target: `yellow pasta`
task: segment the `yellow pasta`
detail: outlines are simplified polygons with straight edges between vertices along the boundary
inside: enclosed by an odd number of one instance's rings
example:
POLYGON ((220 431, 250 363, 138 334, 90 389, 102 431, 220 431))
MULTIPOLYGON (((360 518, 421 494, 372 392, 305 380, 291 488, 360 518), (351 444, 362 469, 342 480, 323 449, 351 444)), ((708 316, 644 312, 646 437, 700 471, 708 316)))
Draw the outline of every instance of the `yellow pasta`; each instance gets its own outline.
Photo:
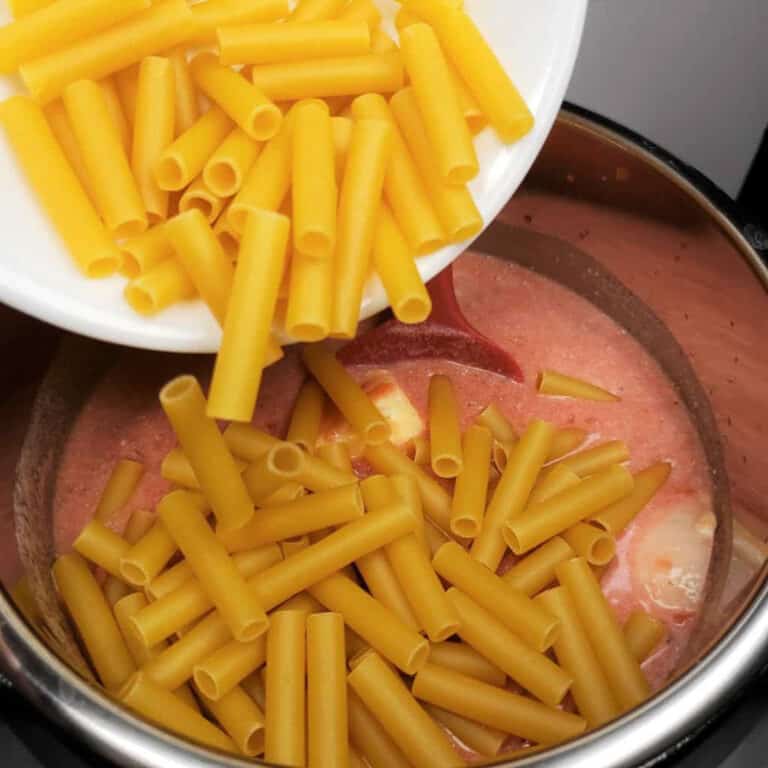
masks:
POLYGON ((485 511, 489 478, 492 443, 492 436, 489 430, 479 425, 473 425, 465 432, 462 444, 463 467, 456 481, 452 503, 451 530, 455 535, 468 538, 474 538, 478 536, 482 527, 485 511))
POLYGON ((253 507, 246 488, 233 458, 215 422, 205 415, 205 400, 197 380, 190 376, 182 376, 173 380, 161 390, 160 397, 161 404, 195 473, 205 497, 210 503, 222 530, 240 527, 246 524, 253 515, 253 507))
POLYGON ((367 395, 332 354, 319 345, 305 346, 302 352, 302 359, 309 370, 348 422, 363 438, 368 446, 380 445, 390 437, 390 426, 367 395))
POLYGON ((534 484, 548 453, 554 431, 553 425, 544 421, 536 420, 531 423, 514 448, 486 512, 485 520, 482 531, 474 541, 470 550, 473 557, 494 571, 498 566, 505 550, 505 543, 502 535, 506 522, 514 520, 522 513, 534 484))
POLYGON ((544 652, 554 643, 559 635, 559 623, 551 614, 540 608, 525 595, 511 587, 483 565, 475 560, 457 542, 449 542, 439 549, 433 560, 433 566, 439 575, 458 588, 507 627, 534 650, 544 652))
POLYGON ((348 721, 345 642, 343 617, 337 613, 317 613, 306 618, 307 657, 307 739, 308 765, 312 768, 335 768, 348 765, 348 721))
POLYGON ((214 102, 247 134, 256 141, 264 141, 273 137, 279 129, 282 121, 282 112, 260 90, 239 73, 218 63, 218 58, 213 54, 201 53, 194 58, 190 65, 192 75, 199 88, 214 102))
POLYGON ((130 654, 137 668, 141 668, 146 663, 160 653, 165 647, 164 642, 149 649, 137 638, 130 628, 130 618, 147 606, 147 598, 141 592, 134 592, 128 594, 117 601, 113 606, 114 616, 130 654))
MULTIPOLYGON (((344 175, 352 133, 353 121, 348 117, 335 116, 331 118, 331 128, 333 137, 335 160, 335 170, 337 183, 341 182, 344 175)), ((325 100, 330 107, 331 100, 325 100)))
POLYGON ((443 182, 439 168, 433 158, 431 148, 412 89, 408 88, 397 92, 390 101, 390 106, 413 159, 418 169, 429 198, 449 242, 461 242, 479 233, 483 225, 482 218, 466 186, 460 185, 450 185, 443 182))
POLYGON ((558 705, 568 691, 572 681, 572 677, 541 652, 533 650, 508 629, 504 623, 460 590, 452 586, 447 593, 459 616, 461 623, 458 633, 462 640, 467 643, 502 670, 512 679, 539 699, 552 706, 558 705))
POLYGON ((175 491, 165 497, 158 505, 158 511, 163 522, 187 560, 191 568, 237 640, 244 642, 255 639, 267 629, 268 623, 266 615, 221 543, 210 528, 195 503, 195 496, 184 491, 175 491))
POLYGON ((294 404, 290 422, 288 428, 286 440, 295 443, 309 453, 314 453, 322 419, 325 399, 323 391, 315 381, 309 379, 303 384, 294 404))
POLYGON ((161 521, 157 520, 149 530, 121 557, 120 570, 123 579, 134 586, 143 587, 159 574, 176 551, 176 544, 161 521))
POLYGON ((109 577, 105 582, 103 586, 103 592, 108 604, 114 608, 117 603, 131 593, 132 589, 125 582, 118 578, 113 577, 109 577))
POLYGON ((217 239, 204 215, 197 209, 192 209, 173 218, 166 223, 165 228, 168 237, 174 249, 176 257, 189 275, 197 290, 220 325, 224 326, 234 275, 234 268, 221 248, 217 239))
POLYGON ((416 23, 400 31, 400 42, 404 63, 434 156, 442 181, 451 184, 464 184, 477 175, 479 167, 470 132, 465 120, 452 74, 443 54, 434 31, 426 24, 416 23))
POLYGON ((411 476, 416 482, 422 501, 424 511, 437 525, 445 531, 450 530, 451 503, 451 497, 439 483, 388 441, 380 445, 367 445, 364 455, 375 471, 387 475, 395 475, 402 474, 411 476))
POLYGON ((261 457, 246 468, 243 474, 243 479, 250 496, 254 503, 260 506, 288 480, 296 478, 302 470, 305 460, 305 455, 298 446, 287 442, 277 442, 261 457))
POLYGON ((289 129, 293 115, 289 113, 278 134, 266 144, 247 176, 240 191, 230 205, 227 212, 228 220, 234 231, 242 235, 247 219, 248 212, 259 210, 279 211, 291 185, 292 153, 292 133, 289 129))
POLYGON ((403 87, 404 73, 401 59, 398 52, 280 63, 272 65, 253 66, 252 77, 254 84, 270 98, 279 101, 363 94, 368 92, 391 93, 403 87))
POLYGON ((146 672, 142 671, 132 676, 125 684, 118 694, 121 702, 152 722, 173 732, 210 747, 235 753, 235 745, 228 736, 172 693, 153 682, 146 672))
POLYGON ((173 259, 166 259, 150 267, 147 271, 131 280, 124 289, 124 296, 129 305, 138 313, 144 315, 153 315, 174 304, 194 298, 196 294, 195 286, 184 269, 173 259))
POLYGON ((372 33, 378 27, 381 21, 381 15, 374 1, 372 0, 351 0, 347 4, 336 17, 337 20, 361 20, 367 23, 372 33))
POLYGON ((28 181, 34 190, 40 202, 78 267, 89 277, 106 277, 115 273, 121 262, 120 252, 97 215, 88 197, 49 126, 41 108, 25 96, 15 96, 0 104, 0 122, 28 181))
POLYGON ((19 66, 27 61, 38 58, 42 48, 47 52, 59 50, 67 45, 101 31, 149 7, 150 0, 129 0, 116 4, 108 0, 64 0, 40 9, 24 18, 0 28, 0 73, 6 74, 14 72, 19 66))
POLYGON ((658 462, 635 474, 634 479, 634 487, 631 493, 623 499, 601 510, 591 518, 592 522, 615 537, 619 536, 631 521, 650 501, 658 490, 666 481, 671 471, 671 464, 664 462, 658 462))
POLYGON ((95 82, 83 80, 72 84, 65 89, 63 98, 74 134, 76 138, 98 209, 108 228, 118 238, 129 237, 142 233, 147 227, 147 218, 142 200, 130 167, 119 133, 111 116, 101 88, 95 82))
POLYGON ((233 264, 236 263, 239 251, 241 237, 240 233, 236 232, 232 226, 228 214, 229 207, 228 205, 217 220, 213 228, 214 233, 216 236, 222 249, 233 264))
POLYGON ((558 565, 556 573, 560 583, 566 590, 574 604, 576 613, 585 630, 622 713, 641 703, 650 695, 650 688, 636 659, 593 573, 584 559, 574 558, 558 565))
POLYGON ((511 586, 529 596, 534 595, 542 590, 554 580, 556 567, 561 563, 575 556, 573 549, 562 537, 555 536, 515 564, 512 568, 503 575, 503 580, 511 586))
POLYGON ((592 565, 599 566, 605 566, 613 559, 616 550, 614 537, 597 526, 587 523, 578 523, 562 533, 563 537, 578 556, 583 557, 592 565))
POLYGON ((287 334, 297 341, 312 343, 320 341, 328 337, 331 327, 332 302, 334 271, 334 264, 331 258, 320 259, 294 251, 290 271, 289 295, 285 318, 285 329, 287 334))
POLYGON ((135 237, 122 242, 120 246, 122 261, 120 273, 131 280, 150 271, 153 267, 173 256, 173 249, 162 226, 156 226, 135 237))
POLYGON ((587 434, 585 430, 578 428, 564 428, 557 431, 553 439, 548 458, 549 461, 553 461, 566 455, 577 449, 586 440, 587 434))
POLYGON ((216 221, 224 207, 225 201, 212 192, 203 180, 202 176, 198 176, 184 191, 178 202, 178 210, 180 214, 196 208, 211 225, 216 221))
POLYGON ((537 386, 537 390, 540 394, 554 396, 582 399, 595 401, 614 402, 620 400, 619 397, 604 389, 579 379, 549 370, 544 370, 539 375, 537 386))
POLYGON ((504 687, 506 682, 506 674, 471 647, 461 642, 443 642, 430 644, 429 663, 448 668, 467 676, 475 678, 491 685, 504 687))
POLYGON ((136 543, 141 537, 145 535, 155 522, 155 517, 154 513, 146 509, 135 509, 127 522, 123 532, 123 536, 128 543, 132 545, 136 543))
POLYGON ((263 635, 254 641, 243 643, 236 641, 229 642, 195 665, 193 672, 193 679, 198 689, 209 699, 216 701, 225 696, 250 675, 264 665, 266 658, 267 636, 263 635))
POLYGON ((481 412, 476 420, 477 424, 486 428, 492 433, 495 442, 494 449, 494 461, 499 471, 503 472, 508 456, 518 439, 517 433, 496 404, 492 403, 481 412), (499 452, 503 453, 503 460, 498 460, 499 452))
POLYGON ((131 128, 124 113, 118 90, 114 78, 108 77, 100 81, 99 84, 106 102, 109 113, 116 128, 117 128, 121 143, 126 153, 130 153, 131 149, 131 128))
POLYGON ((416 701, 397 674, 374 652, 364 658, 348 676, 349 684, 395 743, 399 746, 413 765, 432 765, 457 766, 465 764, 463 759, 454 751, 448 738, 416 701))
POLYGON ((19 19, 52 4, 56 0, 8 0, 8 6, 14 18, 19 19))
POLYGON ((173 63, 167 58, 151 56, 142 61, 139 72, 131 161, 131 165, 151 224, 167 218, 169 203, 168 191, 160 189, 155 178, 154 169, 164 150, 173 142, 175 131, 176 88, 173 63))
POLYGON ((347 524, 281 563, 275 565, 251 580, 252 588, 267 610, 350 564, 358 558, 385 545, 394 540, 408 534, 414 529, 415 519, 408 509, 400 507, 392 507, 347 524))
POLYGON ((236 687, 216 701, 212 700, 201 694, 204 705, 210 711, 214 718, 229 735, 241 753, 249 757, 254 757, 263 753, 265 740, 265 719, 264 714, 254 701, 242 688, 236 687))
POLYGON ((152 681, 168 690, 175 690, 192 677, 194 666, 233 639, 227 626, 216 612, 204 619, 182 636, 179 641, 169 646, 144 666, 143 670, 152 681))
POLYGON ((516 554, 524 554, 553 536, 559 534, 611 504, 629 495, 633 487, 633 478, 627 469, 619 465, 614 465, 583 480, 577 485, 543 501, 530 506, 525 516, 508 520, 503 529, 504 540, 516 554))
POLYGON ((138 88, 138 80, 140 64, 135 63, 115 73, 113 77, 125 118, 132 128, 135 121, 135 117, 138 88))
POLYGON ((207 411, 208 417, 250 422, 256 402, 266 361, 277 294, 285 267, 285 259, 290 223, 288 217, 266 211, 250 214, 241 245, 225 322, 222 343, 215 365, 208 401, 207 411))
POLYGON ((564 466, 583 478, 605 469, 611 465, 625 463, 629 458, 629 450, 623 441, 616 440, 598 444, 592 447, 567 456, 559 460, 552 468, 548 469, 548 473, 553 471, 556 466, 564 466))
POLYGON ((182 190, 197 176, 202 172, 207 162, 232 130, 233 124, 229 117, 219 108, 214 106, 187 129, 171 144, 163 152, 154 167, 155 179, 160 189, 170 191, 182 190))
POLYGON ((431 459, 431 466, 436 475, 445 478, 453 478, 460 474, 463 464, 458 407, 452 383, 448 377, 443 375, 434 375, 430 378, 428 404, 431 459))
POLYGON ((338 16, 345 4, 345 0, 300 0, 296 8, 290 17, 290 22, 309 22, 333 18, 338 16))
POLYGON ((488 44, 468 14, 458 8, 452 8, 438 0, 408 0, 405 6, 433 27, 447 58, 453 63, 463 80, 496 131, 505 142, 514 142, 529 132, 533 127, 534 119, 524 100, 488 44))
POLYGON ((182 45, 172 49, 165 54, 172 64, 174 73, 175 89, 175 131, 179 136, 193 126, 199 118, 200 110, 197 91, 189 69, 186 46, 182 45))
POLYGON ((53 577, 60 596, 77 629, 91 660, 102 683, 107 689, 114 690, 125 682, 135 671, 135 665, 125 644, 111 610, 96 580, 85 563, 77 554, 61 555, 53 565, 53 577))
POLYGON ((426 660, 429 653, 429 644, 416 630, 403 623, 396 615, 351 580, 340 574, 335 574, 309 587, 310 594, 332 611, 341 613, 346 624, 369 645, 407 674, 413 674, 426 660))
POLYGON ((219 534, 229 551, 234 552, 246 550, 269 543, 291 538, 349 522, 363 516, 363 506, 359 488, 354 484, 302 497, 287 503, 260 510, 249 524, 240 529, 219 534))
POLYGON ((130 544, 126 540, 97 520, 91 520, 82 530, 73 543, 74 550, 88 560, 94 563, 113 576, 120 577, 120 560, 130 548, 130 544))
POLYGON ((41 103, 46 103, 54 99, 71 83, 84 78, 97 80, 127 67, 146 57, 175 46, 188 38, 193 24, 193 17, 185 0, 166 0, 86 38, 58 51, 53 51, 22 65, 20 69, 21 77, 32 95, 41 103))
POLYGON ((506 733, 480 724, 456 714, 427 703, 424 707, 431 717, 439 723, 468 747, 483 756, 494 757, 508 737, 506 733))
POLYGON ((363 20, 307 21, 300 24, 264 24, 223 27, 217 30, 221 63, 225 65, 238 64, 272 64, 280 62, 366 54, 370 49, 370 32, 368 24, 363 20))
POLYGON ((363 754, 368 764, 373 768, 412 768, 411 764, 406 758, 395 742, 362 702, 353 689, 349 687, 348 694, 349 738, 351 743, 363 754))
POLYGON ((413 684, 413 693, 417 698, 477 722, 540 744, 555 744, 577 736, 585 731, 586 723, 581 717, 558 709, 552 708, 531 699, 479 681, 456 672, 428 663, 417 674, 413 684))
POLYGON ((306 616, 303 612, 287 611, 277 611, 271 615, 271 627, 267 639, 265 745, 265 757, 266 761, 292 766, 302 766, 306 764, 306 694, 305 690, 306 668, 306 616))
POLYGON ((247 133, 238 127, 234 129, 216 150, 205 165, 202 176, 205 184, 211 192, 221 199, 233 196, 238 193, 248 172, 257 159, 261 145, 250 138, 247 133))
POLYGON ((101 495, 94 514, 95 519, 102 522, 108 522, 123 507, 132 496, 144 473, 144 466, 138 462, 126 459, 121 459, 114 468, 101 495))
POLYGON ((642 611, 634 611, 624 625, 623 632, 632 654, 640 663, 646 660, 666 638, 667 632, 664 622, 642 611))
POLYGON ((81 185, 91 203, 94 198, 94 194, 90 187, 86 170, 84 166, 81 154, 62 100, 56 100, 45 107, 45 117, 54 136, 81 185))
POLYGON ((293 110, 292 170, 293 240, 294 249, 303 255, 319 259, 329 259, 333 252, 336 242, 337 212, 337 188, 335 174, 334 148, 330 114, 327 105, 319 99, 300 101, 293 110))
POLYGON ((335 271, 331 330, 334 336, 352 338, 356 332, 365 281, 367 277, 386 170, 391 150, 391 126, 385 121, 364 119, 355 121, 339 199, 338 240, 335 256, 335 271))
POLYGON ((402 322, 410 324, 424 322, 433 309, 431 299, 417 268, 413 254, 388 206, 382 202, 375 226, 372 250, 373 266, 380 278, 395 316, 402 322))
POLYGON ((398 47, 392 38, 380 27, 372 30, 371 37, 371 53, 389 53, 397 51, 398 47))
POLYGON ((620 711, 594 650, 590 644, 587 634, 568 592, 563 587, 556 587, 538 595, 534 601, 560 620, 562 629, 554 645, 554 652, 559 663, 573 678, 571 693, 579 713, 585 718, 590 728, 596 728, 617 717, 620 711))
POLYGON ((290 14, 290 6, 288 0, 249 0, 246 4, 240 0, 206 0, 206 2, 193 5, 192 10, 195 26, 192 41, 199 43, 216 43, 216 30, 221 27, 244 24, 276 21, 286 17, 290 14))

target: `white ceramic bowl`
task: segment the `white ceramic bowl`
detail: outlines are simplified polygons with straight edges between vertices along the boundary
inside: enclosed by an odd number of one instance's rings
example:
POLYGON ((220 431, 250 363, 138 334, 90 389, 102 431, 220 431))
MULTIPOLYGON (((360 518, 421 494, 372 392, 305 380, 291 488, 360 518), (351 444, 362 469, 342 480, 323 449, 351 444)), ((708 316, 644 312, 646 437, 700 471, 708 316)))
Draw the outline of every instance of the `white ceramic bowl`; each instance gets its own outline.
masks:
MULTIPOLYGON (((0 130, 0 301, 65 329, 102 340, 141 348, 183 352, 215 352, 220 344, 220 330, 202 301, 185 302, 149 319, 136 315, 122 298, 125 279, 87 280, 78 272, 25 181, 0 130)), ((519 186, 546 139, 564 97, 577 54, 588 0, 465 0, 468 9, 526 99, 535 116, 534 131, 512 146, 503 145, 489 128, 476 138, 482 172, 469 186, 486 223, 490 223, 519 186)), ((419 270, 427 281, 466 250, 469 241, 444 248, 419 260, 419 270)), ((369 317, 387 306, 386 296, 377 278, 367 285, 360 316, 369 317)), ((24 90, 16 78, 0 77, 0 99, 24 90)), ((389 25, 398 6, 391 0, 377 0, 389 25)), ((0 24, 10 20, 4 0, 0 0, 0 24)))

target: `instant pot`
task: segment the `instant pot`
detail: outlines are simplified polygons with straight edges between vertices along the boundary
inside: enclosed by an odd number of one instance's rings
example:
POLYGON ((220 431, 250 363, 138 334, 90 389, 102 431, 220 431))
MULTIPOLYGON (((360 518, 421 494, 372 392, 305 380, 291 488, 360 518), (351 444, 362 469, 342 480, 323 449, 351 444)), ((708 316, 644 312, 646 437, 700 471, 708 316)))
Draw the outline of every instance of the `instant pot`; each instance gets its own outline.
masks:
MULTIPOLYGON (((613 768, 654 765, 685 746, 735 701, 768 661, 768 593, 765 540, 768 536, 768 386, 768 268, 762 259, 768 250, 766 234, 740 217, 730 201, 706 179, 649 142, 604 119, 573 107, 566 107, 520 191, 472 248, 503 258, 511 258, 578 291, 615 318, 653 354, 677 386, 699 432, 712 473, 718 519, 705 606, 683 666, 664 690, 624 717, 572 743, 513 762, 517 766, 545 765, 566 768, 613 768)), ((0 376, 6 438, 0 465, 0 535, 7 543, 15 534, 20 556, 46 621, 34 629, 14 604, 8 590, 0 590, 0 668, 15 690, 93 751, 120 764, 156 768, 255 764, 198 748, 144 723, 105 696, 88 678, 75 642, 58 607, 48 573, 52 559, 51 504, 53 483, 67 429, 89 389, 107 366, 115 350, 96 342, 72 337, 9 313, 0 326, 6 369, 0 376)))

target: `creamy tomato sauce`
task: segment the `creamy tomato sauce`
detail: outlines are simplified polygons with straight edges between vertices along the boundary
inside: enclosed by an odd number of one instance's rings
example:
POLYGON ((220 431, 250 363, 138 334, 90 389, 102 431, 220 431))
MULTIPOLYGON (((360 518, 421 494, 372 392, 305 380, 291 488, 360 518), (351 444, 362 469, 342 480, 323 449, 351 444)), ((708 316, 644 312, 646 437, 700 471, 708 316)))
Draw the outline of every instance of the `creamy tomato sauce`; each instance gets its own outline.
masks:
MULTIPOLYGON (((700 609, 715 525, 707 466, 693 424, 672 386, 650 355, 627 333, 593 305, 559 285, 515 265, 469 252, 454 265, 457 297, 470 323, 514 355, 525 373, 524 384, 445 361, 402 362, 389 366, 384 374, 392 379, 399 393, 386 402, 393 417, 406 406, 410 433, 424 428, 429 376, 445 372, 454 380, 466 427, 486 405, 494 401, 520 431, 533 418, 549 419, 561 427, 576 426, 589 432, 587 445, 610 439, 626 440, 631 452, 630 468, 635 471, 662 459, 674 465, 668 482, 620 539, 617 557, 603 578, 603 588, 621 620, 639 607, 665 620, 671 637, 644 665, 654 689, 659 688, 675 668, 700 609), (597 403, 536 395, 536 376, 543 367, 582 378, 620 395, 620 403, 597 403)), ((205 380, 210 370, 210 359, 184 359, 127 351, 95 391, 79 417, 67 445, 55 499, 55 531, 57 548, 65 552, 93 511, 113 465, 120 457, 141 460, 148 470, 136 492, 114 523, 118 530, 135 508, 151 508, 168 487, 160 476, 160 461, 176 442, 158 404, 157 391, 175 373, 192 371, 205 380)), ((254 422, 274 434, 283 435, 303 374, 295 351, 289 351, 286 358, 266 373, 254 422)), ((367 367, 352 370, 359 380, 381 380, 382 372, 367 367)))

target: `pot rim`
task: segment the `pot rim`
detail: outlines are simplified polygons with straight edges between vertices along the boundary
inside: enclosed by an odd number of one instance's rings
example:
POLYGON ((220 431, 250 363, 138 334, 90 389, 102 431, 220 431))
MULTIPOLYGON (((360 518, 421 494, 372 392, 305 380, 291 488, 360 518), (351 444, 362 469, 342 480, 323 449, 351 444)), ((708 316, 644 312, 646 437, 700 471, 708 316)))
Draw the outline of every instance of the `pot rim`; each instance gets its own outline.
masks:
MULTIPOLYGON (((691 669, 640 707, 604 727, 546 754, 495 764, 522 767, 540 765, 574 768, 623 768, 640 765, 651 766, 690 741, 735 699, 741 689, 768 663, 768 581, 757 590, 747 607, 715 646, 691 669)), ((46 646, 21 617, 4 588, 0 584, 0 659, 17 688, 43 712, 71 728, 93 749, 115 762, 154 768, 203 768, 212 764, 210 752, 144 722, 105 697, 98 688, 84 681, 46 646)), ((591 111, 566 103, 558 120, 616 144, 656 170, 692 198, 716 222, 768 290, 768 267, 758 253, 768 253, 768 236, 742 216, 731 200, 708 178, 640 135, 591 111)), ((220 753, 217 764, 237 768, 259 764, 220 753)))

